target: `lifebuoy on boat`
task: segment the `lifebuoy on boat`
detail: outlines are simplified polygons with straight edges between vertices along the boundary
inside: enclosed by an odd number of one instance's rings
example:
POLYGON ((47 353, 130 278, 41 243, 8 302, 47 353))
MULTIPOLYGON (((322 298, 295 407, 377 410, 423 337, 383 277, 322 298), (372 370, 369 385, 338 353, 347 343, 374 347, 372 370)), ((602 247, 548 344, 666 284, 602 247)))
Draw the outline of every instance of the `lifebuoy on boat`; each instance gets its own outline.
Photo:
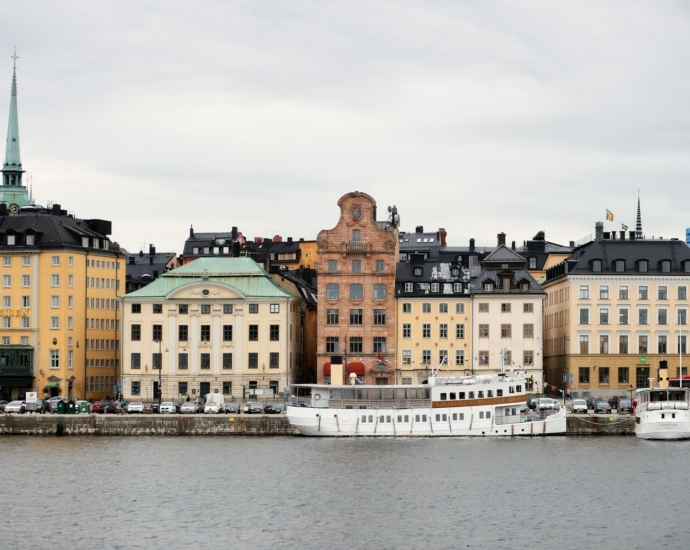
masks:
POLYGON ((320 394, 316 394, 314 397, 314 400, 320 400, 321 397, 320 394))

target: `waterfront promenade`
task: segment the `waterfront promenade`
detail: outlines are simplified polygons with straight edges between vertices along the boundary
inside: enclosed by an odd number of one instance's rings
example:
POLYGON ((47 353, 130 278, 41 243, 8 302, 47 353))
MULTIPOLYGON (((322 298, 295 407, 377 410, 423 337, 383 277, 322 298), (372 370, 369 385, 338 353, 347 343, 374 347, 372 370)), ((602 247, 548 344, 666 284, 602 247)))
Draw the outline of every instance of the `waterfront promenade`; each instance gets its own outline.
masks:
MULTIPOLYGON (((152 414, 148 415, 46 414, 0 414, 0 435, 36 435, 61 436, 78 435, 122 436, 185 435, 279 436, 297 435, 284 415, 174 415, 152 414)), ((591 415, 567 416, 567 435, 634 435, 634 416, 626 415, 591 415)))

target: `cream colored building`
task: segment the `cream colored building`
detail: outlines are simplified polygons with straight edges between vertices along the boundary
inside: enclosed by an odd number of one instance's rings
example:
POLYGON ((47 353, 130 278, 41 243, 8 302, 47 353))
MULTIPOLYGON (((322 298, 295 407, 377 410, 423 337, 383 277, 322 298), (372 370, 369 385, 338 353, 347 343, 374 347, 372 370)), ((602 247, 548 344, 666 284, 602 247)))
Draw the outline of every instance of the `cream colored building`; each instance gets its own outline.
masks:
POLYGON ((176 401, 198 397, 217 390, 228 398, 245 399, 252 394, 272 396, 286 389, 303 363, 304 349, 304 333, 301 321, 302 299, 283 289, 250 258, 200 258, 165 274, 142 289, 120 297, 123 305, 123 358, 122 381, 125 400, 153 401, 160 386, 162 392, 161 399, 176 401))

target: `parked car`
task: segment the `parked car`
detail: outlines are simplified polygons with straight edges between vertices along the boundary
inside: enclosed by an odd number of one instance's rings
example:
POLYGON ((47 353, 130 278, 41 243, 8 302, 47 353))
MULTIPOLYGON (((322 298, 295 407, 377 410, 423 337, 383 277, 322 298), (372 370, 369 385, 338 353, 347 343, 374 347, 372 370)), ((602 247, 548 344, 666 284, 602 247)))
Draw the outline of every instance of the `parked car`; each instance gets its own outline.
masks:
POLYGON ((629 398, 621 397, 617 400, 616 408, 618 413, 625 412, 632 413, 632 402, 629 398))
POLYGON ((601 398, 595 402, 594 407, 594 413, 606 413, 610 414, 612 410, 611 405, 606 401, 601 398))
POLYGON ((266 414, 279 414, 285 410, 285 407, 283 403, 269 403, 264 406, 263 411, 266 414))
POLYGON ((143 414, 144 410, 144 406, 143 402, 131 402, 126 406, 127 413, 131 414, 140 413, 138 414, 143 414))
POLYGON ((536 408, 541 411, 546 410, 557 410, 560 408, 560 404, 557 400, 550 398, 538 398, 536 408))
POLYGON ((587 403, 585 399, 574 399, 572 402, 572 413, 575 414, 581 413, 587 415, 588 411, 587 403))
POLYGON ((55 396, 48 399, 47 398, 47 402, 51 403, 56 403, 60 401, 66 401, 66 399, 64 397, 60 396, 55 396))
POLYGON ((227 402, 225 403, 224 412, 227 414, 237 414, 240 412, 240 408, 238 403, 234 402, 227 402))
POLYGON ((5 413, 24 413, 26 409, 26 403, 23 401, 13 401, 6 404, 5 409, 5 413))
POLYGON ((262 413, 263 407, 261 403, 257 402, 252 402, 250 401, 245 404, 243 409, 244 413, 248 414, 252 414, 254 413, 258 414, 262 413))
POLYGON ((198 403, 194 401, 190 401, 182 404, 180 411, 181 414, 194 414, 198 412, 198 403))
POLYGON ((106 413, 115 413, 119 412, 119 404, 115 402, 106 400, 101 400, 93 403, 91 410, 92 412, 101 414, 106 413))
POLYGON ((174 403, 172 402, 162 402, 160 405, 159 412, 162 414, 172 414, 176 413, 176 407, 174 403))
POLYGON ((211 402, 207 402, 204 406, 203 412, 205 413, 218 414, 220 411, 220 407, 218 403, 210 401, 211 402))

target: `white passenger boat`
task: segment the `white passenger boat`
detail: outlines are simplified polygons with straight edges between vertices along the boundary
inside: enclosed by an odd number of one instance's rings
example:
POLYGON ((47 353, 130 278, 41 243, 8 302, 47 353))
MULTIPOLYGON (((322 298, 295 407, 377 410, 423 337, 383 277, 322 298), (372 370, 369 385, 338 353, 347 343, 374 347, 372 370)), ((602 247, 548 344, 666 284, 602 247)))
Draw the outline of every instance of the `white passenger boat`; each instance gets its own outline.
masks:
POLYGON ((507 374, 458 377, 430 377, 426 385, 346 385, 302 384, 290 386, 292 395, 287 408, 287 417, 291 424, 300 434, 310 436, 534 436, 566 434, 566 412, 564 407, 549 411, 533 411, 526 406, 525 380, 521 372, 507 374))
POLYGON ((637 437, 644 439, 669 440, 686 439, 690 438, 690 389, 683 387, 671 387, 667 388, 647 388, 637 390, 637 401, 635 433, 637 437))

